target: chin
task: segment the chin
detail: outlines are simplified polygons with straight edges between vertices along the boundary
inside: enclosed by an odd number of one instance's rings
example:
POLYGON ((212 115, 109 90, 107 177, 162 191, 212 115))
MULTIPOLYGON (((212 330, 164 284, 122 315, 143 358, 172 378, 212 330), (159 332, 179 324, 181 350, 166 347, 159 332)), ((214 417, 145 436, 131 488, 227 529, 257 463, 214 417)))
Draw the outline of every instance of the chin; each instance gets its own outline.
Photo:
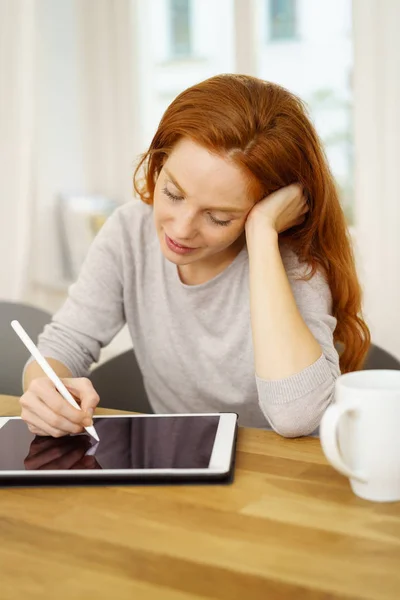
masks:
POLYGON ((181 256, 176 254, 168 249, 166 250, 165 251, 163 247, 162 252, 165 258, 170 262, 176 265, 181 266, 185 265, 190 264, 197 261, 198 259, 197 257, 193 257, 181 256))

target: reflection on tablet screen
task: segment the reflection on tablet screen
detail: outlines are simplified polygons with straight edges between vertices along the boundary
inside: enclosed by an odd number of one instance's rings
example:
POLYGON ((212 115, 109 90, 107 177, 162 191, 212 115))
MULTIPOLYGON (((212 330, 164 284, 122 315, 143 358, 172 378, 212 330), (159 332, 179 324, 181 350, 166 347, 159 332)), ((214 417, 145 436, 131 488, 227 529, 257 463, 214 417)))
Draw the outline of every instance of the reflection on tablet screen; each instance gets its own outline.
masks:
POLYGON ((57 438, 35 436, 29 432, 26 424, 20 420, 10 420, 0 431, 0 470, 44 470, 119 469, 208 468, 220 417, 218 416, 151 417, 129 418, 125 417, 111 418, 95 418, 94 423, 100 438, 99 444, 87 434, 57 438))

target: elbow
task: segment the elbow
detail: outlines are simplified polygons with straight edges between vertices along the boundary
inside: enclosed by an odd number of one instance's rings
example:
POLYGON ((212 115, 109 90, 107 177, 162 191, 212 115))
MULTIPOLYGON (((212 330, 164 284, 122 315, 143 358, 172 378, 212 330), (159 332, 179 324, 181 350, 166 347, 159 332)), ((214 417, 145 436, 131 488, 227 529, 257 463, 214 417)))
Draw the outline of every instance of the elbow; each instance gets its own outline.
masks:
POLYGON ((333 386, 330 386, 326 393, 320 395, 317 402, 310 402, 310 398, 299 399, 285 404, 270 406, 268 411, 263 411, 274 431, 281 436, 287 438, 295 438, 307 436, 313 434, 317 431, 324 413, 333 400, 334 392, 333 386))
POLYGON ((271 427, 277 434, 285 438, 296 438, 308 436, 315 432, 318 427, 320 420, 322 417, 316 419, 313 423, 305 422, 301 419, 296 420, 289 423, 283 420, 282 421, 276 420, 274 422, 270 420, 271 427))
POLYGON ((323 415, 334 398, 335 378, 325 357, 321 356, 316 363, 303 371, 284 380, 272 381, 267 381, 257 378, 259 403, 261 410, 275 432, 286 438, 304 437, 314 433, 318 428, 323 415))

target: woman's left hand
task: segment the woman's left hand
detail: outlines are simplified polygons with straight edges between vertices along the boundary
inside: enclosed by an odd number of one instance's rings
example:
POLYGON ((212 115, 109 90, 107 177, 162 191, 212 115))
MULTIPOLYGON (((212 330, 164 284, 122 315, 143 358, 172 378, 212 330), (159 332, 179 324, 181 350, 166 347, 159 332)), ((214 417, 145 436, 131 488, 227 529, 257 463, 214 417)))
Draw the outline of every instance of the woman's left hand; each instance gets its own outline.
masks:
POLYGON ((268 226, 279 234, 288 229, 303 222, 309 209, 304 193, 303 188, 300 184, 291 184, 272 193, 255 204, 248 216, 246 222, 246 232, 248 232, 249 227, 256 222, 263 222, 263 227, 268 226))

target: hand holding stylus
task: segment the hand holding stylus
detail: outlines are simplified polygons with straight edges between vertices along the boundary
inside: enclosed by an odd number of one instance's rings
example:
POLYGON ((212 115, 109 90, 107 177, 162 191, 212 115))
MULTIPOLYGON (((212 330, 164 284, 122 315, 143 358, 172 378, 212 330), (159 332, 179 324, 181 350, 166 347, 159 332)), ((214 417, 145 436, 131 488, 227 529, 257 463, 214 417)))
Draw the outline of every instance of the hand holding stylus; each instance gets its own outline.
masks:
POLYGON ((27 390, 20 399, 22 410, 21 416, 28 424, 30 430, 34 433, 40 435, 49 435, 55 437, 81 432, 85 428, 88 433, 98 441, 99 439, 92 422, 93 411, 100 400, 88 378, 70 378, 61 380, 57 375, 18 322, 14 320, 11 324, 14 330, 47 376, 34 379, 27 390), (80 401, 81 407, 76 400, 80 401))

